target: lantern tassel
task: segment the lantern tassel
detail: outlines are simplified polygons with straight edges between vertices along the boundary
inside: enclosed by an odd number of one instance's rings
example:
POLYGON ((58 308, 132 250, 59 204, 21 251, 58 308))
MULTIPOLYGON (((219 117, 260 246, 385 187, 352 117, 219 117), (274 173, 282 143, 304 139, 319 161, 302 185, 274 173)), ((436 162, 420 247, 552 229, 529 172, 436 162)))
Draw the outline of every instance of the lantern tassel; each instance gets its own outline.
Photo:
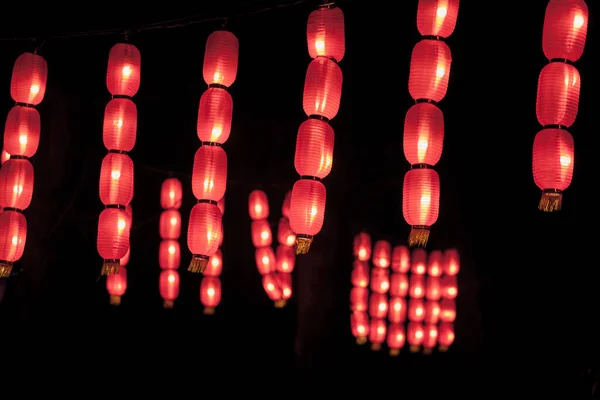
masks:
POLYGON ((119 306, 121 303, 121 296, 115 295, 110 295, 110 304, 114 306, 119 306))
POLYGON ((394 357, 399 355, 400 353, 400 349, 394 348, 393 348, 389 350, 389 354, 390 356, 394 356, 394 357))
POLYGON ((118 260, 104 260, 101 272, 101 276, 110 275, 118 274, 120 265, 120 260, 116 259, 118 260))
POLYGON ((411 227, 411 231, 409 235, 408 242, 409 247, 426 247, 428 240, 430 231, 428 226, 415 225, 411 227))
POLYGON ((193 255, 192 259, 188 268, 188 272, 189 271, 193 273, 203 273, 208 265, 209 257, 202 255, 193 255))
POLYGON ((12 269, 12 265, 14 265, 10 262, 5 261, 1 261, 0 264, 0 278, 7 278, 10 276, 12 269))
POLYGON ((562 206, 562 191, 554 189, 547 189, 543 190, 541 198, 538 207, 538 209, 545 212, 549 212, 560 211, 562 206))
POLYGON ((371 346, 371 350, 374 351, 380 351, 381 349, 381 344, 379 343, 372 343, 371 346))
POLYGON ((277 308, 284 308, 286 306, 287 302, 285 299, 281 299, 274 302, 274 306, 277 308))
POLYGON ((172 300, 164 300, 163 305, 164 308, 167 309, 172 309, 174 306, 174 301, 172 300))
POLYGON ((359 345, 364 345, 367 341, 367 337, 365 336, 360 336, 356 338, 356 343, 359 345))
POLYGON ((307 235, 302 235, 300 234, 296 236, 295 247, 295 254, 298 255, 304 255, 308 253, 312 242, 313 240, 313 236, 307 235))
POLYGON ((204 312, 205 315, 214 315, 216 310, 215 307, 205 307, 203 312, 204 312))
POLYGON ((416 353, 420 351, 420 346, 415 345, 411 345, 409 349, 411 353, 416 353))

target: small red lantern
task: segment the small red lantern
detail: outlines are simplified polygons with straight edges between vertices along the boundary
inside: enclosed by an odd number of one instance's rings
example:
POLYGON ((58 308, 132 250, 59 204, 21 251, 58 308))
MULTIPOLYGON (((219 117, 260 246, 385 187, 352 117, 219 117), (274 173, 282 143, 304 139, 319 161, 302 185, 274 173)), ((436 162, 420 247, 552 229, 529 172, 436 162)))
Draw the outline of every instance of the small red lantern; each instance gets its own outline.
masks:
POLYGON ((178 209, 181 207, 182 199, 182 185, 178 178, 169 178, 162 182, 161 191, 161 198, 160 196, 161 207, 164 209, 178 209))
POLYGON ((176 269, 179 267, 181 258, 181 251, 179 242, 176 240, 162 240, 159 246, 159 266, 163 269, 176 269))
POLYGON ((391 261, 391 244, 384 240, 380 240, 375 243, 373 251, 373 264, 378 267, 383 268, 389 268, 391 261))
POLYGON ((314 180, 300 179, 293 186, 290 211, 290 225, 292 229, 296 234, 296 254, 306 254, 308 251, 313 238, 321 229, 323 225, 326 200, 326 188, 321 182, 314 180))
POLYGON ((251 235, 253 244, 256 248, 260 247, 271 246, 272 242, 272 234, 270 226, 268 220, 257 220, 251 222, 251 235))
POLYGON ((106 82, 108 90, 113 96, 118 95, 132 97, 138 92, 140 84, 141 58, 140 52, 134 45, 125 43, 117 43, 110 49, 108 64, 106 82))
POLYGON ((419 299, 425 296, 425 275, 416 275, 414 274, 410 276, 409 283, 409 296, 412 298, 419 299))
POLYGON ((584 50, 586 40, 588 24, 588 8, 585 0, 550 0, 546 9, 543 32, 542 44, 545 56, 549 59, 565 59, 575 63, 582 55, 584 50))
POLYGON ((369 300, 369 315, 373 318, 379 318, 386 319, 388 312, 388 304, 387 295, 380 293, 371 293, 369 300))
POLYGON ((208 276, 217 277, 221 275, 223 266, 223 256, 221 250, 217 250, 210 258, 207 267, 204 272, 204 276, 208 276))
POLYGON ((407 340, 410 346, 410 352, 418 352, 420 347, 423 343, 424 339, 424 329, 422 324, 418 322, 409 322, 407 330, 407 340))
POLYGON ((542 126, 553 125, 559 125, 565 127, 570 127, 574 122, 577 116, 580 95, 581 79, 577 68, 572 65, 562 62, 551 62, 544 67, 540 74, 538 84, 536 106, 536 113, 538 121, 542 126))
POLYGON ((200 100, 197 123, 197 132, 199 139, 203 142, 217 143, 222 144, 226 142, 230 136, 232 121, 233 101, 231 96, 225 89, 219 88, 208 88, 202 95, 200 100))
POLYGON ((456 318, 456 305, 455 300, 451 299, 442 299, 439 305, 440 307, 440 313, 439 317, 442 322, 454 322, 456 318))
POLYGON ((4 134, 4 149, 10 154, 18 156, 32 157, 38 149, 40 137, 40 117, 39 113, 35 108, 19 106, 14 106, 10 111, 7 117, 4 134))
POLYGON ((369 234, 365 232, 360 232, 355 236, 353 245, 353 249, 354 255, 358 260, 363 261, 368 261, 371 257, 372 247, 371 242, 371 238, 369 234))
POLYGON ((336 7, 328 8, 324 7, 311 12, 309 15, 307 26, 307 36, 308 50, 311 58, 324 57, 330 58, 339 63, 344 56, 345 50, 344 16, 341 9, 336 7))
POLYGON ((225 87, 231 86, 235 80, 237 75, 239 48, 239 43, 237 38, 233 33, 223 30, 217 30, 209 35, 206 44, 203 68, 203 77, 207 85, 221 85, 225 87))
POLYGON ((121 302, 121 297, 126 293, 127 287, 127 271, 125 267, 119 268, 118 272, 107 276, 106 285, 107 291, 110 296, 110 304, 115 306, 119 306, 121 302))
POLYGON ((391 278, 390 289, 390 293, 392 296, 405 297, 408 295, 409 284, 409 280, 407 274, 396 273, 392 273, 391 278))
POLYGON ((106 205, 128 205, 132 200, 134 192, 134 164, 130 157, 126 154, 113 153, 111 152, 104 157, 101 167, 99 189, 101 202, 106 205))
POLYGON ((0 278, 5 278, 9 276, 11 272, 13 263, 19 260, 23 255, 27 234, 27 222, 23 214, 11 210, 0 212, 0 278))
POLYGON ((387 344, 390 350, 389 351, 390 356, 396 356, 400 354, 400 350, 404 345, 406 339, 403 326, 399 324, 391 324, 388 326, 387 339, 387 344))
POLYGON ((444 275, 441 280, 441 291, 442 297, 449 299, 455 299, 458 293, 457 276, 455 275, 444 275))
POLYGON ((449 37, 454 31, 457 21, 459 5, 459 0, 419 0, 417 12, 417 25, 419 32, 422 36, 433 36, 445 38, 449 37))
POLYGON ((366 288, 359 287, 355 287, 351 289, 350 296, 350 304, 351 310, 363 312, 367 310, 369 299, 369 290, 366 288))
POLYGON ((354 287, 368 287, 370 279, 369 274, 369 266, 367 262, 355 260, 354 265, 351 275, 351 281, 354 287))
POLYGON ((282 299, 282 292, 279 286, 276 278, 274 274, 269 273, 264 275, 263 275, 262 279, 263 287, 268 296, 271 300, 276 302, 282 299))
POLYGON ((129 263, 131 254, 131 248, 130 246, 127 252, 123 258, 121 258, 119 262, 120 268, 126 267, 129 263))
POLYGON ((421 248, 417 248, 412 250, 411 265, 411 271, 413 274, 422 275, 426 273, 427 269, 427 251, 421 248))
POLYGON ((453 324, 449 323, 441 323, 438 329, 438 334, 439 350, 444 352, 448 350, 449 347, 453 344, 455 337, 454 329, 453 324))
POLYGON ((204 307, 204 314, 210 315, 214 314, 216 307, 220 304, 222 293, 221 295, 222 288, 220 279, 217 277, 211 277, 207 276, 203 278, 200 287, 200 300, 204 307))
POLYGON ((428 168, 422 169, 412 169, 407 172, 404 179, 402 207, 404 217, 407 222, 412 228, 409 237, 409 246, 417 246, 424 247, 428 241, 429 235, 429 229, 437 220, 439 213, 440 185, 439 177, 436 171, 428 168))
POLYGON ((2 165, 7 161, 10 159, 11 156, 3 147, 0 160, 2 165))
POLYGON ((457 275, 460 270, 460 258, 458 250, 454 249, 449 249, 444 252, 443 270, 444 274, 449 275, 457 275))
POLYGON ((429 300, 425 302, 425 321, 429 324, 435 324, 438 322, 441 310, 440 305, 435 301, 434 301, 429 300))
POLYGON ((412 106, 408 111, 405 119, 403 141, 404 154, 408 162, 412 165, 423 164, 433 166, 440 160, 442 154, 444 134, 444 117, 442 111, 436 105, 425 102, 421 102, 412 106))
POLYGON ((393 297, 389 299, 388 318, 392 323, 402 323, 406 320, 407 314, 407 303, 406 299, 399 297, 393 297))
POLYGON ((159 232, 161 239, 179 239, 181 232, 181 215, 179 211, 175 209, 169 209, 163 211, 160 216, 159 223, 159 232))
POLYGON ((570 133, 563 129, 544 129, 537 134, 534 141, 533 150, 533 174, 535 183, 542 191, 542 196, 538 206, 540 210, 548 212, 557 211, 561 209, 562 205, 562 192, 570 186, 572 180, 574 163, 574 143, 573 138, 570 133))
POLYGON ((391 268, 394 272, 404 274, 408 272, 410 268, 410 250, 405 246, 395 246, 392 251, 391 268))
POLYGON ((333 119, 338 113, 340 104, 342 89, 343 75, 340 67, 333 61, 327 58, 320 57, 315 59, 309 64, 306 74, 303 97, 303 109, 307 116, 316 116, 323 117, 329 120, 333 119))
POLYGON ((265 275, 271 272, 274 272, 276 268, 276 258, 273 249, 269 246, 265 247, 260 247, 255 250, 255 261, 260 274, 265 275))
POLYGON ((442 272, 442 266, 444 262, 444 258, 442 252, 438 250, 435 250, 430 253, 428 257, 427 270, 427 274, 432 277, 437 277, 441 276, 442 272))
POLYGON ((255 190, 250 193, 249 198, 249 212, 251 220, 256 220, 267 219, 269 216, 269 205, 267 196, 265 192, 261 190, 255 190))
POLYGON ((300 176, 305 176, 316 177, 320 179, 325 178, 331 171, 333 161, 334 135, 333 128, 325 121, 314 119, 307 119, 300 127, 298 132, 296 146, 294 163, 296 170, 300 176))
POLYGON ((276 267, 277 271, 288 274, 294 271, 295 264, 295 254, 292 247, 285 246, 279 245, 276 250, 276 267))
POLYGON ((369 334, 369 340, 371 343, 371 349, 375 351, 379 351, 381 349, 381 345, 385 342, 387 334, 387 327, 385 319, 376 319, 372 318, 371 320, 369 334))
POLYGON ((222 147, 218 146, 202 145, 195 154, 192 178, 192 188, 194 196, 198 199, 209 200, 217 202, 224 196, 226 188, 227 178, 227 156, 222 147))
POLYGON ((425 315, 425 302, 421 299, 411 298, 408 303, 408 320, 415 322, 423 322, 425 315))
POLYGON ((116 98, 109 101, 105 109, 103 128, 103 142, 107 150, 118 150, 128 152, 132 150, 136 142, 137 126, 137 108, 134 102, 126 98, 116 98))
POLYGON ((286 217, 282 217, 279 221, 278 227, 278 231, 277 235, 279 244, 284 245, 282 246, 290 247, 294 245, 296 237, 290 226, 289 221, 286 217))
POLYGON ((14 63, 10 87, 11 96, 15 102, 35 106, 39 104, 43 99, 45 94, 47 81, 48 68, 46 60, 39 55, 27 52, 20 55, 14 63))
POLYGON ((0 171, 0 204, 5 208, 15 208, 20 210, 24 210, 30 205, 32 198, 34 186, 34 172, 33 167, 29 160, 25 159, 9 159, 2 167, 0 171))
POLYGON ((282 293, 282 302, 275 306, 283 307, 285 305, 285 301, 291 298, 292 292, 292 277, 290 273, 279 272, 276 276, 277 283, 281 289, 282 293))
POLYGON ((390 285, 389 274, 389 269, 383 268, 374 267, 371 271, 370 287, 373 292, 380 293, 387 293, 389 289, 390 285))
POLYGON ((190 272, 201 273, 205 270, 209 257, 215 253, 219 246, 222 229, 222 215, 217 205, 215 204, 200 202, 193 207, 191 211, 188 230, 187 240, 189 249, 193 255, 192 260, 188 269, 190 272))
POLYGON ((427 277, 426 285, 425 296, 428 300, 432 300, 436 301, 441 298, 441 282, 440 277, 432 276, 427 277))
POLYGON ((178 272, 175 270, 163 270, 160 275, 159 282, 159 288, 160 294, 163 299, 163 304, 164 308, 173 308, 174 302, 177 298, 179 294, 180 284, 180 278, 178 272))
POLYGON ((438 327, 434 324, 427 324, 424 328, 424 335, 423 346, 425 354, 431 354, 433 350, 436 346, 438 341, 438 327))
POLYGON ((291 191, 288 191, 285 196, 284 201, 282 205, 282 210, 281 210, 283 218, 289 219, 289 214, 291 198, 291 191))
POLYGON ((357 344, 362 344, 366 343, 369 332, 370 324, 368 315, 364 312, 355 311, 351 315, 351 327, 352 333, 356 340, 357 344))
POLYGON ((101 213, 99 217, 97 240, 97 249, 100 255, 103 259, 102 275, 110 275, 118 272, 119 266, 119 260, 125 256, 130 246, 129 236, 130 232, 130 216, 126 211, 118 208, 106 208, 101 213))
POLYGON ((410 94, 414 100, 431 100, 437 102, 441 101, 445 96, 447 92, 452 58, 450 49, 445 42, 437 40, 423 39, 416 44, 412 52, 409 76, 409 90, 410 94))

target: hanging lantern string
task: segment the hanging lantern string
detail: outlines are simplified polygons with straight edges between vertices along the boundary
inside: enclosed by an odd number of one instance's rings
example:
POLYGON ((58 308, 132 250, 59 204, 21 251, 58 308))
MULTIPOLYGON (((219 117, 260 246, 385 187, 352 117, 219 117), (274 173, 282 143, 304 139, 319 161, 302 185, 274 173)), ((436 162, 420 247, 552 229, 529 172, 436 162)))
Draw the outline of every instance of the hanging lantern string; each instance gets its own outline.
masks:
MULTIPOLYGON (((227 22, 234 18, 250 16, 275 10, 300 5, 314 0, 296 0, 294 1, 263 8, 236 13, 229 16, 217 16, 207 17, 206 13, 196 14, 191 16, 145 24, 140 25, 136 28, 121 28, 101 30, 94 30, 75 32, 58 35, 43 36, 44 41, 52 40, 67 39, 96 36, 106 36, 126 33, 139 33, 152 30, 181 28, 198 24, 214 22, 221 22, 225 26, 227 22)), ((43 37, 39 36, 32 36, 30 37, 0 37, 0 41, 30 41, 37 42, 43 37)))

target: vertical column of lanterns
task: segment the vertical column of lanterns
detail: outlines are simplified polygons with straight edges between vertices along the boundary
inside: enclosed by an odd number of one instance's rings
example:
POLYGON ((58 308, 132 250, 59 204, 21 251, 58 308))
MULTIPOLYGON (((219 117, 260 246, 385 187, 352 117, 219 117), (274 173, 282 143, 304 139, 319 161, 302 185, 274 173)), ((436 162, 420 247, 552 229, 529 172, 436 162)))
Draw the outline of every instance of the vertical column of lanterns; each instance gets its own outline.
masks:
POLYGON ((271 300, 275 302, 279 301, 283 297, 276 278, 276 257, 272 247, 273 239, 272 231, 268 219, 270 212, 268 200, 266 193, 261 190, 255 190, 250 193, 248 206, 249 213, 251 220, 251 236, 253 245, 255 248, 255 260, 257 268, 262 277, 262 283, 265 291, 271 300))
POLYGON ((425 318, 425 307, 424 303, 427 265, 427 253, 425 249, 418 248, 412 250, 410 264, 409 288, 408 293, 409 297, 408 302, 407 317, 408 321, 407 332, 407 340, 411 352, 418 352, 423 344, 425 337, 425 327, 422 325, 425 318))
POLYGON ((181 252, 179 240, 180 238, 182 221, 179 209, 182 203, 182 183, 176 178, 168 178, 161 184, 160 201, 161 207, 163 208, 159 220, 159 233, 161 240, 159 247, 159 265, 162 270, 159 277, 159 291, 162 298, 164 308, 172 308, 179 294, 180 286, 180 277, 177 270, 180 265, 181 252))
POLYGON ((309 53, 313 60, 308 67, 306 75, 303 96, 303 108, 308 118, 300 127, 298 132, 294 164, 300 179, 293 185, 290 207, 290 226, 296 234, 296 254, 307 254, 314 236, 321 230, 323 224, 326 200, 326 188, 321 182, 331 171, 333 160, 334 132, 329 122, 338 112, 340 104, 343 76, 340 68, 337 63, 342 60, 345 52, 344 17, 342 10, 329 3, 320 7, 309 15, 307 26, 307 39, 309 53))
POLYGON ((442 275, 439 289, 440 293, 441 301, 439 305, 439 314, 438 343, 440 351, 447 351, 454 341, 455 336, 453 324, 456 318, 456 299, 458 292, 457 275, 460 270, 460 263, 459 254, 456 249, 449 249, 444 252, 442 267, 442 275))
POLYGON ((353 248, 354 261, 351 276, 352 288, 350 293, 351 325, 351 330, 353 335, 356 339, 357 344, 366 344, 369 335, 370 323, 368 314, 370 269, 369 262, 372 252, 372 243, 370 235, 365 232, 360 232, 354 237, 353 248))
MULTIPOLYGON (((200 300, 204 307, 204 314, 211 315, 215 313, 216 307, 220 304, 222 293, 222 288, 220 276, 223 268, 223 254, 220 248, 223 240, 223 230, 220 237, 219 247, 215 253, 210 258, 207 266, 203 273, 203 277, 200 286, 200 300)), ((222 215, 224 215, 225 207, 225 199, 224 197, 217 203, 222 215)))
POLYGON ((109 53, 106 81, 107 88, 112 96, 105 109, 103 128, 103 143, 108 152, 102 161, 99 186, 100 199, 105 206, 99 217, 97 240, 97 249, 103 259, 102 276, 118 272, 120 261, 129 252, 130 220, 126 210, 134 195, 134 165, 128 153, 132 150, 136 142, 137 126, 137 107, 131 98, 138 92, 140 84, 141 58, 139 50, 133 44, 119 43, 112 47, 109 53))
POLYGON ((562 206, 562 192, 569 187, 572 179, 574 164, 574 139, 567 130, 576 120, 578 109, 581 83, 579 71, 573 64, 582 56, 586 42, 588 19, 588 9, 585 0, 550 0, 546 9, 542 39, 543 51, 549 62, 541 71, 538 82, 536 105, 536 113, 538 121, 542 126, 542 130, 535 136, 533 147, 533 175, 535 183, 543 191, 538 207, 542 211, 548 212, 559 211, 562 206))
POLYGON ((423 350, 424 354, 431 354, 438 344, 439 332, 438 326, 440 311, 440 306, 439 301, 441 296, 440 283, 440 277, 442 273, 443 257, 443 253, 439 250, 434 250, 429 254, 427 264, 424 296, 423 341, 423 350))
POLYGON ((193 194, 199 201, 193 208, 190 215, 188 233, 188 246, 193 256, 188 270, 195 273, 202 273, 206 268, 210 257, 216 252, 221 241, 222 229, 222 215, 217 202, 224 197, 227 180, 227 156, 222 146, 230 136, 232 119, 233 101, 228 89, 234 82, 237 76, 239 43, 235 35, 229 31, 219 30, 209 35, 206 44, 203 67, 203 78, 209 88, 201 95, 197 123, 197 133, 202 145, 195 154, 192 179, 193 194))
POLYGON ((416 103, 408 110, 405 118, 403 144, 405 157, 412 167, 404 177, 402 208, 405 220, 411 227, 408 243, 410 247, 425 247, 429 236, 429 229, 437 220, 439 212, 440 183, 438 173, 432 168, 441 158, 444 134, 444 119, 442 111, 436 104, 445 97, 447 91, 451 64, 451 50, 444 41, 454 30, 458 14, 459 0, 419 0, 417 15, 417 26, 422 38, 415 46, 412 52, 409 77, 409 93, 416 103))
MULTIPOLYGON (((124 257, 119 260, 119 272, 115 274, 111 274, 107 276, 106 284, 106 288, 109 295, 109 301, 112 306, 120 306, 122 296, 126 293, 127 287, 127 272, 126 268, 130 260, 131 248, 129 245, 127 252, 124 257)), ((132 226, 133 213, 131 203, 126 208, 129 226, 132 226)))
POLYGON ((34 170, 29 158, 35 154, 38 148, 40 137, 40 116, 35 107, 40 104, 45 95, 48 70, 47 62, 43 57, 37 54, 27 52, 20 55, 15 62, 12 73, 10 88, 11 97, 17 103, 9 112, 7 117, 4 134, 3 164, 0 173, 0 204, 4 210, 0 215, 0 278, 9 277, 14 262, 18 261, 23 255, 27 233, 27 222, 22 212, 31 204, 34 186, 34 170), (5 161, 5 153, 11 157, 5 161))
POLYGON ((370 327, 369 340, 372 345, 372 349, 377 351, 381 349, 381 345, 386 341, 387 333, 387 328, 386 319, 388 315, 388 295, 390 284, 390 277, 389 268, 391 261, 391 246, 388 241, 380 240, 374 243, 372 258, 373 269, 371 269, 370 286, 371 292, 369 300, 369 314, 371 318, 370 327))
POLYGON ((296 256, 294 250, 294 246, 296 237, 289 224, 289 214, 291 195, 291 191, 286 193, 282 207, 282 216, 279 221, 277 231, 277 237, 278 245, 275 252, 276 264, 276 279, 281 292, 281 299, 275 303, 276 307, 283 307, 292 295, 292 273, 294 269, 296 256))
POLYGON ((391 273, 389 293, 388 316, 388 323, 387 344, 389 348, 389 355, 394 356, 398 356, 406 341, 406 331, 404 326, 407 316, 407 299, 409 286, 408 273, 410 269, 410 251, 407 246, 398 245, 393 248, 391 262, 391 273))

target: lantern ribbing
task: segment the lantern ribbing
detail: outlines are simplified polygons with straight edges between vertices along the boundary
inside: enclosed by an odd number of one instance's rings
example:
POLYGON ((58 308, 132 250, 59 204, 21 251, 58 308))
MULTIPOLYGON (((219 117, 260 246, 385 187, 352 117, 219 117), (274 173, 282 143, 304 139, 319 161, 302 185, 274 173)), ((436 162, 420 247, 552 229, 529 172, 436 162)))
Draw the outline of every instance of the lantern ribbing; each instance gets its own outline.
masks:
POLYGON ((35 107, 40 104, 44 97, 46 88, 48 68, 46 60, 38 54, 30 53, 23 53, 16 60, 13 68, 10 89, 11 96, 16 103, 7 116, 4 134, 3 164, 0 173, 0 206, 4 208, 0 215, 0 279, 10 276, 14 262, 18 261, 23 255, 27 234, 27 222, 23 212, 31 203, 34 187, 34 173, 32 164, 29 160, 37 151, 40 138, 40 115, 35 107), (10 158, 4 162, 5 152, 10 158))
POLYGON ((408 111, 405 119, 403 145, 405 157, 412 166, 404 178, 402 207, 405 220, 411 227, 408 243, 409 247, 425 247, 429 237, 430 228, 437 220, 439 213, 440 182, 438 174, 433 168, 440 158, 442 153, 444 133, 444 116, 437 103, 445 97, 447 91, 451 65, 451 52, 444 40, 453 33, 456 23, 459 5, 459 0, 419 0, 417 14, 417 27, 422 37, 412 50, 409 78, 409 93, 416 103, 408 111))
POLYGON ((572 180, 574 164, 574 139, 567 130, 575 121, 578 111, 581 81, 580 74, 574 64, 583 54, 587 35, 588 9, 585 0, 550 0, 546 9, 543 30, 542 45, 544 54, 549 61, 539 75, 536 102, 536 113, 538 121, 542 126, 542 130, 535 136, 533 147, 532 168, 535 183, 543 191, 538 207, 541 211, 550 212, 559 211, 562 206, 563 191, 569 187, 572 180))
POLYGON ((192 190, 198 202, 191 210, 188 232, 188 246, 193 255, 188 270, 194 273, 202 273, 206 268, 210 257, 217 251, 222 233, 222 215, 217 203, 224 197, 227 180, 227 156, 222 146, 228 139, 231 129, 233 101, 227 89, 233 84, 237 76, 239 44, 235 35, 229 31, 219 30, 209 35, 206 44, 203 68, 203 77, 209 87, 202 95, 200 100, 197 123, 197 133, 202 145, 195 154, 192 178, 192 190))
MULTIPOLYGON (((209 315, 213 315, 216 311, 216 307, 221 303, 222 289, 222 285, 220 277, 223 269, 223 253, 221 249, 224 234, 222 229, 218 250, 209 258, 207 267, 204 271, 200 286, 200 300, 204 307, 204 314, 209 315)), ((225 196, 217 203, 222 215, 224 215, 225 207, 225 196)))
POLYGON ((294 164, 300 178, 293 186, 290 205, 290 227, 296 234, 296 254, 304 254, 308 252, 314 236, 321 230, 323 224, 326 200, 326 189, 321 180, 330 174, 333 161, 334 131, 328 122, 337 115, 340 104, 343 76, 338 62, 342 60, 345 52, 344 17, 343 12, 332 3, 327 3, 310 13, 307 24, 307 39, 309 54, 313 59, 307 68, 303 96, 303 108, 308 118, 300 127, 298 132, 294 164))
POLYGON ((182 221, 179 209, 182 203, 182 183, 176 178, 168 178, 161 184, 160 199, 160 203, 163 210, 160 215, 159 222, 159 233, 161 240, 159 247, 159 265, 162 271, 159 277, 159 291, 162 298, 164 308, 172 308, 179 294, 180 286, 180 277, 177 271, 179 267, 181 254, 179 241, 181 233, 181 227, 182 221))

